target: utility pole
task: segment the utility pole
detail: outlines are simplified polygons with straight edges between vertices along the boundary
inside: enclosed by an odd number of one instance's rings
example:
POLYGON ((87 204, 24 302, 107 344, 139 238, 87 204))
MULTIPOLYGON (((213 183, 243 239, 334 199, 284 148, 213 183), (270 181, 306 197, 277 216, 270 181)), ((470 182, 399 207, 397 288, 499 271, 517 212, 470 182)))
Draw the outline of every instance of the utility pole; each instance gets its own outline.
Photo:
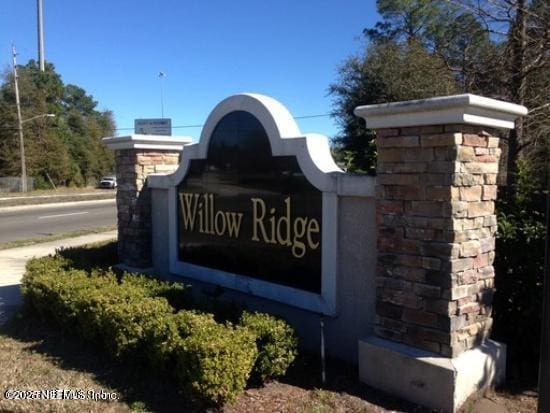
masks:
POLYGON ((18 80, 16 58, 16 52, 15 45, 12 44, 13 62, 13 73, 15 94, 17 111, 18 124, 18 128, 20 151, 21 173, 21 192, 27 192, 27 176, 26 172, 25 151, 24 146, 23 127, 23 123, 21 113, 19 91, 18 84, 18 80))
POLYGON ((45 70, 44 44, 43 18, 43 13, 42 0, 37 0, 37 18, 38 22, 37 26, 38 38, 38 51, 39 63, 40 71, 44 72, 45 70))

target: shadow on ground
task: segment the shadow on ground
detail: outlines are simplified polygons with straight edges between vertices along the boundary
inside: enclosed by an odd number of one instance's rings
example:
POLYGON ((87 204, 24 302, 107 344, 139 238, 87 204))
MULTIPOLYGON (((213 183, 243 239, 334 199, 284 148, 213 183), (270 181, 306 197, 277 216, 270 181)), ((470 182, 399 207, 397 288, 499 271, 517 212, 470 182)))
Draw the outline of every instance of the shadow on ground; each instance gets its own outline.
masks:
POLYGON ((324 384, 322 381, 320 357, 307 354, 298 357, 298 358, 289 369, 286 376, 280 379, 281 382, 309 390, 319 389, 339 393, 345 393, 351 396, 354 396, 392 412, 400 412, 423 413, 433 412, 433 410, 397 399, 396 397, 382 392, 366 385, 358 380, 358 366, 334 359, 327 359, 325 372, 326 374, 326 380, 324 384))
POLYGON ((0 326, 6 323, 9 319, 17 310, 21 302, 21 295, 20 288, 19 284, 13 284, 11 285, 4 285, 0 286, 0 326))

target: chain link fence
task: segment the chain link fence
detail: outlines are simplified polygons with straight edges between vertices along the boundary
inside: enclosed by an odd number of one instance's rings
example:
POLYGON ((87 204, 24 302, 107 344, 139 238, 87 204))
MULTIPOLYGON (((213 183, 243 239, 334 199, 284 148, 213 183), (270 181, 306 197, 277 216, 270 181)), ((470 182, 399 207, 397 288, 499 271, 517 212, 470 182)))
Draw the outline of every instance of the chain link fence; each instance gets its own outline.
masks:
MULTIPOLYGON (((21 192, 21 177, 0 177, 0 193, 5 192, 21 192)), ((33 190, 34 186, 34 178, 28 176, 27 181, 27 190, 29 191, 33 190)))

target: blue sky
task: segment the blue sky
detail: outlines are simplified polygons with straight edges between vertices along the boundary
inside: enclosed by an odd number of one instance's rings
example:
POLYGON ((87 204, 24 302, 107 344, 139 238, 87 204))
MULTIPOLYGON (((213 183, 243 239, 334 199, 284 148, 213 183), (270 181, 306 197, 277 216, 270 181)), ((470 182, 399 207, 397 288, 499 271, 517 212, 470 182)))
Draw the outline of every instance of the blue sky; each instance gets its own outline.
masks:
MULTIPOLYGON (((356 0, 341 1, 331 0, 233 0, 184 1, 172 0, 141 1, 119 0, 44 0, 45 59, 53 63, 65 82, 80 85, 99 102, 98 108, 113 110, 118 128, 133 128, 134 118, 155 118, 161 116, 159 71, 166 73, 163 83, 165 116, 172 118, 172 126, 202 124, 215 105, 226 97, 239 92, 255 92, 269 95, 280 101, 296 116, 325 114, 331 111, 331 99, 327 94, 327 88, 336 78, 337 67, 348 55, 361 51, 361 29, 374 25, 378 18, 374 1, 356 0)), ((18 52, 18 63, 24 64, 31 58, 37 58, 36 0, 4 0, 0 12, 0 66, 7 69, 11 63, 11 41, 15 42, 18 52)), ((297 120, 302 132, 316 132, 332 136, 338 131, 334 120, 328 117, 297 120)), ((191 136, 197 139, 201 128, 175 128, 172 134, 191 136)), ((132 131, 119 130, 118 134, 126 134, 132 131)))

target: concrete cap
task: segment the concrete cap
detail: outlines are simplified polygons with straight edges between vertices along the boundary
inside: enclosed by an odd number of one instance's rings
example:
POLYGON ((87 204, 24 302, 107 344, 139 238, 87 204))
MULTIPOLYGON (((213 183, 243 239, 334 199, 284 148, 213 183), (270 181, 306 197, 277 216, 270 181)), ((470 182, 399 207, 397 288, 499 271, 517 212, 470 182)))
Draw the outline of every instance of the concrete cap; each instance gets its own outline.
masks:
POLYGON ((136 134, 117 137, 106 137, 102 139, 104 144, 111 150, 140 149, 161 150, 182 151, 183 147, 192 143, 192 137, 174 136, 146 135, 136 134))
POLYGON ((471 94, 457 95, 390 103, 360 106, 354 110, 355 115, 362 117, 366 120, 367 128, 386 128, 449 124, 465 124, 514 129, 514 120, 521 116, 527 114, 528 110, 524 106, 471 94))

